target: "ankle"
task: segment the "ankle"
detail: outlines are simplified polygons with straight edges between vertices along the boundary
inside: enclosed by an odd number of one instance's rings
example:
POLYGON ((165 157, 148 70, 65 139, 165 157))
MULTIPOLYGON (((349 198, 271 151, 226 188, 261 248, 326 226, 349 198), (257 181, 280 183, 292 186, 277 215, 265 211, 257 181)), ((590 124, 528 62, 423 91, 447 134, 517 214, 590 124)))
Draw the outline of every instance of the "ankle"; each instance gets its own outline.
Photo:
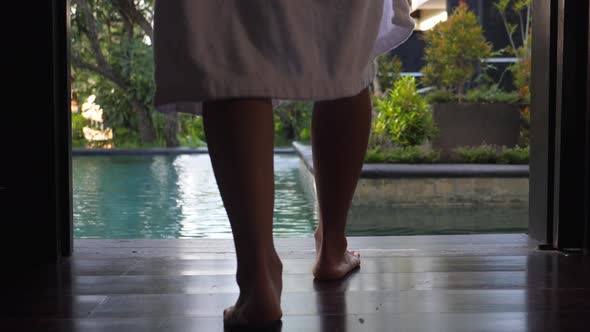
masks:
POLYGON ((320 244, 319 249, 317 255, 318 255, 318 259, 323 260, 337 260, 341 258, 345 253, 347 249, 347 242, 345 238, 343 239, 341 238, 333 240, 324 238, 320 244))
POLYGON ((241 264, 238 261, 238 267, 236 275, 238 280, 238 283, 243 282, 247 284, 253 282, 261 280, 261 281, 265 281, 277 274, 281 274, 283 266, 279 256, 273 251, 272 253, 259 255, 256 257, 248 260, 241 264))

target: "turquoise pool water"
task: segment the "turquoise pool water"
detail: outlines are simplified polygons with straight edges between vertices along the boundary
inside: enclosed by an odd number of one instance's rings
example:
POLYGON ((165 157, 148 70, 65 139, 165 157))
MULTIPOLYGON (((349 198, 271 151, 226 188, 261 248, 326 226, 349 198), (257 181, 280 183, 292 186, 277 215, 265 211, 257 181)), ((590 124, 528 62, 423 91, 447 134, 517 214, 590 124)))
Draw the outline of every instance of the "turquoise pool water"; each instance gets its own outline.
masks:
MULTIPOLYGON (((231 238, 231 231, 207 153, 171 156, 81 156, 73 158, 74 237, 81 238, 231 238)), ((390 235, 445 234, 526 232, 527 207, 518 208, 399 208, 363 206, 353 206, 349 213, 348 235, 390 235)), ((290 237, 311 236, 318 219, 318 212, 314 210, 314 204, 304 192, 299 177, 299 158, 295 155, 276 154, 275 159, 275 191, 274 232, 276 237, 290 237)))

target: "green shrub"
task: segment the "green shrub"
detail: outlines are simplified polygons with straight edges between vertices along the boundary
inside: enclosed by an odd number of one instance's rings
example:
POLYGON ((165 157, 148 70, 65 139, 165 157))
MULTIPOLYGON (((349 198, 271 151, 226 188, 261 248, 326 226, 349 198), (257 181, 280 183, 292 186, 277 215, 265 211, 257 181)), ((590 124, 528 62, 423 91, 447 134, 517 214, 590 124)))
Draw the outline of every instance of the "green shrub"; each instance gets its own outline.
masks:
POLYGON ((529 38, 527 44, 518 48, 516 52, 517 57, 521 60, 511 65, 509 69, 512 73, 514 81, 514 85, 516 86, 518 94, 528 103, 530 103, 531 94, 530 91, 531 78, 532 62, 532 57, 531 42, 532 38, 529 38))
POLYGON ((400 163, 409 164, 432 163, 437 162, 440 158, 440 153, 437 151, 426 151, 418 146, 412 146, 408 147, 400 147, 389 149, 385 149, 378 147, 373 148, 368 150, 364 162, 367 163, 400 163))
POLYGON ((410 164, 425 163, 432 163, 438 161, 440 158, 440 154, 436 151, 424 151, 421 147, 417 146, 412 146, 408 147, 398 148, 392 150, 385 153, 385 158, 387 162, 392 163, 406 163, 410 164))
MULTIPOLYGON (((166 114, 159 112, 152 112, 150 116, 152 120, 152 124, 156 137, 154 141, 149 143, 145 145, 154 145, 157 147, 167 147, 166 140, 166 114)), ((178 140, 178 135, 176 135, 176 139, 178 140)), ((143 144, 145 142, 142 142, 142 146, 143 144)))
POLYGON ((448 90, 442 89, 436 89, 426 93, 425 97, 428 102, 431 103, 442 103, 457 102, 457 97, 453 95, 453 93, 448 90))
POLYGON ((179 140, 181 146, 192 147, 198 147, 205 146, 206 138, 204 129, 203 124, 203 117, 190 114, 183 113, 179 113, 179 119, 178 117, 179 127, 179 140))
POLYGON ((454 149, 455 154, 458 161, 469 163, 490 163, 513 164, 528 164, 530 157, 530 148, 527 146, 510 148, 484 144, 484 145, 472 147, 461 147, 454 149))
POLYGON ((376 134, 380 134, 384 135, 394 142, 396 145, 404 147, 422 144, 424 140, 432 138, 436 132, 432 112, 429 105, 423 96, 419 95, 416 91, 415 78, 407 76, 395 82, 393 90, 389 91, 384 97, 375 99, 376 101, 375 109, 377 113, 377 117, 374 130, 376 134))
POLYGON ((311 137, 311 132, 310 128, 302 128, 299 133, 299 140, 302 142, 309 142, 311 137))
POLYGON ((425 32, 423 36, 425 43, 425 60, 427 64, 422 70, 425 76, 425 83, 433 85, 440 89, 449 90, 456 94, 461 103, 466 82, 470 82, 481 66, 481 60, 490 57, 492 50, 492 45, 484 38, 483 30, 475 14, 469 10, 466 3, 462 2, 449 17, 447 21, 439 23, 432 29, 425 32))
POLYGON ((90 123, 87 119, 83 117, 81 113, 77 112, 75 113, 71 113, 72 135, 72 147, 84 147, 88 144, 84 136, 83 129, 86 126, 90 124, 90 123))
POLYGON ((87 141, 84 139, 72 139, 72 147, 75 148, 83 148, 87 147, 87 141))
POLYGON ((494 86, 482 86, 475 89, 472 89, 467 92, 464 99, 465 102, 480 103, 517 103, 521 101, 520 95, 516 92, 506 92, 494 86))
POLYGON ((385 153, 378 147, 374 147, 376 148, 368 149, 364 159, 365 164, 366 163, 385 163, 385 153))
POLYGON ((306 143, 310 138, 311 119, 312 115, 313 105, 313 101, 287 101, 278 106, 273 110, 273 114, 275 123, 275 146, 289 146, 295 140, 306 143))
POLYGON ((113 130, 113 143, 115 148, 139 148, 143 147, 141 143, 140 135, 138 131, 125 127, 114 127, 113 130))
POLYGON ((525 147, 529 145, 530 145, 530 106, 526 106, 521 112, 521 121, 522 119, 519 138, 519 144, 521 147, 525 147))
POLYGON ((530 159, 530 146, 524 147, 517 147, 510 149, 505 147, 501 149, 501 153, 500 162, 506 164, 528 164, 530 159))
POLYGON ((386 54, 377 58, 377 62, 378 66, 376 76, 379 82, 380 86, 382 92, 385 93, 385 91, 390 90, 394 87, 394 83, 401 78, 402 66, 401 60, 396 56, 391 56, 386 54))
POLYGON ((387 150, 394 147, 394 143, 386 135, 379 133, 375 132, 374 127, 375 129, 376 118, 373 118, 371 130, 369 137, 368 150, 375 149, 387 150))
POLYGON ((505 49, 507 53, 520 59, 508 68, 512 73, 514 84, 518 92, 522 99, 530 103, 530 90, 532 47, 532 38, 530 38, 532 34, 532 0, 497 0, 494 4, 504 24, 509 41, 509 45, 505 49), (515 34, 521 38, 514 39, 515 34))
POLYGON ((496 163, 500 160, 501 156, 500 148, 497 146, 484 144, 480 146, 464 146, 453 149, 454 154, 455 153, 457 161, 468 163, 481 163, 485 164, 492 163, 496 163))

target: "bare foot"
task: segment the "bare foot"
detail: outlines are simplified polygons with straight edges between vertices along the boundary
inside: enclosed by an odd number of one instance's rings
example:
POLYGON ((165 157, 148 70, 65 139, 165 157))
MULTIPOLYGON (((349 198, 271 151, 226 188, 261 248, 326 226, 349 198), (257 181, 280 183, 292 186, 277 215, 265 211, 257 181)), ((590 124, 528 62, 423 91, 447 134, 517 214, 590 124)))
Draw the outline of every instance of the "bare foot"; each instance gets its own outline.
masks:
POLYGON ((236 327, 244 327, 248 328, 259 327, 271 327, 279 322, 282 317, 282 311, 280 306, 280 302, 282 289, 282 264, 278 256, 272 259, 273 262, 268 266, 267 271, 256 271, 257 276, 254 278, 237 277, 240 288, 240 294, 235 305, 226 308, 223 313, 224 322, 224 326, 229 328, 236 327))
POLYGON ((315 232, 316 244, 316 251, 317 257, 312 271, 315 278, 319 280, 334 280, 342 278, 352 271, 356 269, 360 266, 360 254, 355 251, 350 251, 346 249, 346 238, 342 241, 334 241, 334 243, 329 243, 329 242, 322 246, 322 239, 321 230, 315 232))
POLYGON ((314 277, 319 280, 334 280, 342 278, 352 271, 356 269, 360 266, 360 254, 357 252, 347 250, 342 257, 334 259, 318 259, 314 265, 313 272, 314 277))

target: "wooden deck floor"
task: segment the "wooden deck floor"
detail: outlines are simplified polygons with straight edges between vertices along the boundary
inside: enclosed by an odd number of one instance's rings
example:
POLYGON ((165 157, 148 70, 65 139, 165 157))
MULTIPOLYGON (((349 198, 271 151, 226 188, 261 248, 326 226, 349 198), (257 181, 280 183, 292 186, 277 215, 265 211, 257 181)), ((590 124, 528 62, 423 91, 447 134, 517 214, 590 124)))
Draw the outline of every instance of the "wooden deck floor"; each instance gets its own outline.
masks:
MULTIPOLYGON (((314 255, 312 239, 277 239, 276 244, 284 264, 283 323, 282 331, 522 331, 588 331, 590 322, 590 262, 588 257, 536 251, 536 243, 523 234, 499 235, 419 236, 391 237, 356 237, 349 240, 349 247, 362 252, 361 270, 340 282, 315 283, 310 273, 314 255)), ((75 255, 58 266, 39 267, 3 284, 0 306, 0 331, 222 331, 221 311, 237 298, 234 251, 231 240, 208 240, 75 240, 75 255)))

